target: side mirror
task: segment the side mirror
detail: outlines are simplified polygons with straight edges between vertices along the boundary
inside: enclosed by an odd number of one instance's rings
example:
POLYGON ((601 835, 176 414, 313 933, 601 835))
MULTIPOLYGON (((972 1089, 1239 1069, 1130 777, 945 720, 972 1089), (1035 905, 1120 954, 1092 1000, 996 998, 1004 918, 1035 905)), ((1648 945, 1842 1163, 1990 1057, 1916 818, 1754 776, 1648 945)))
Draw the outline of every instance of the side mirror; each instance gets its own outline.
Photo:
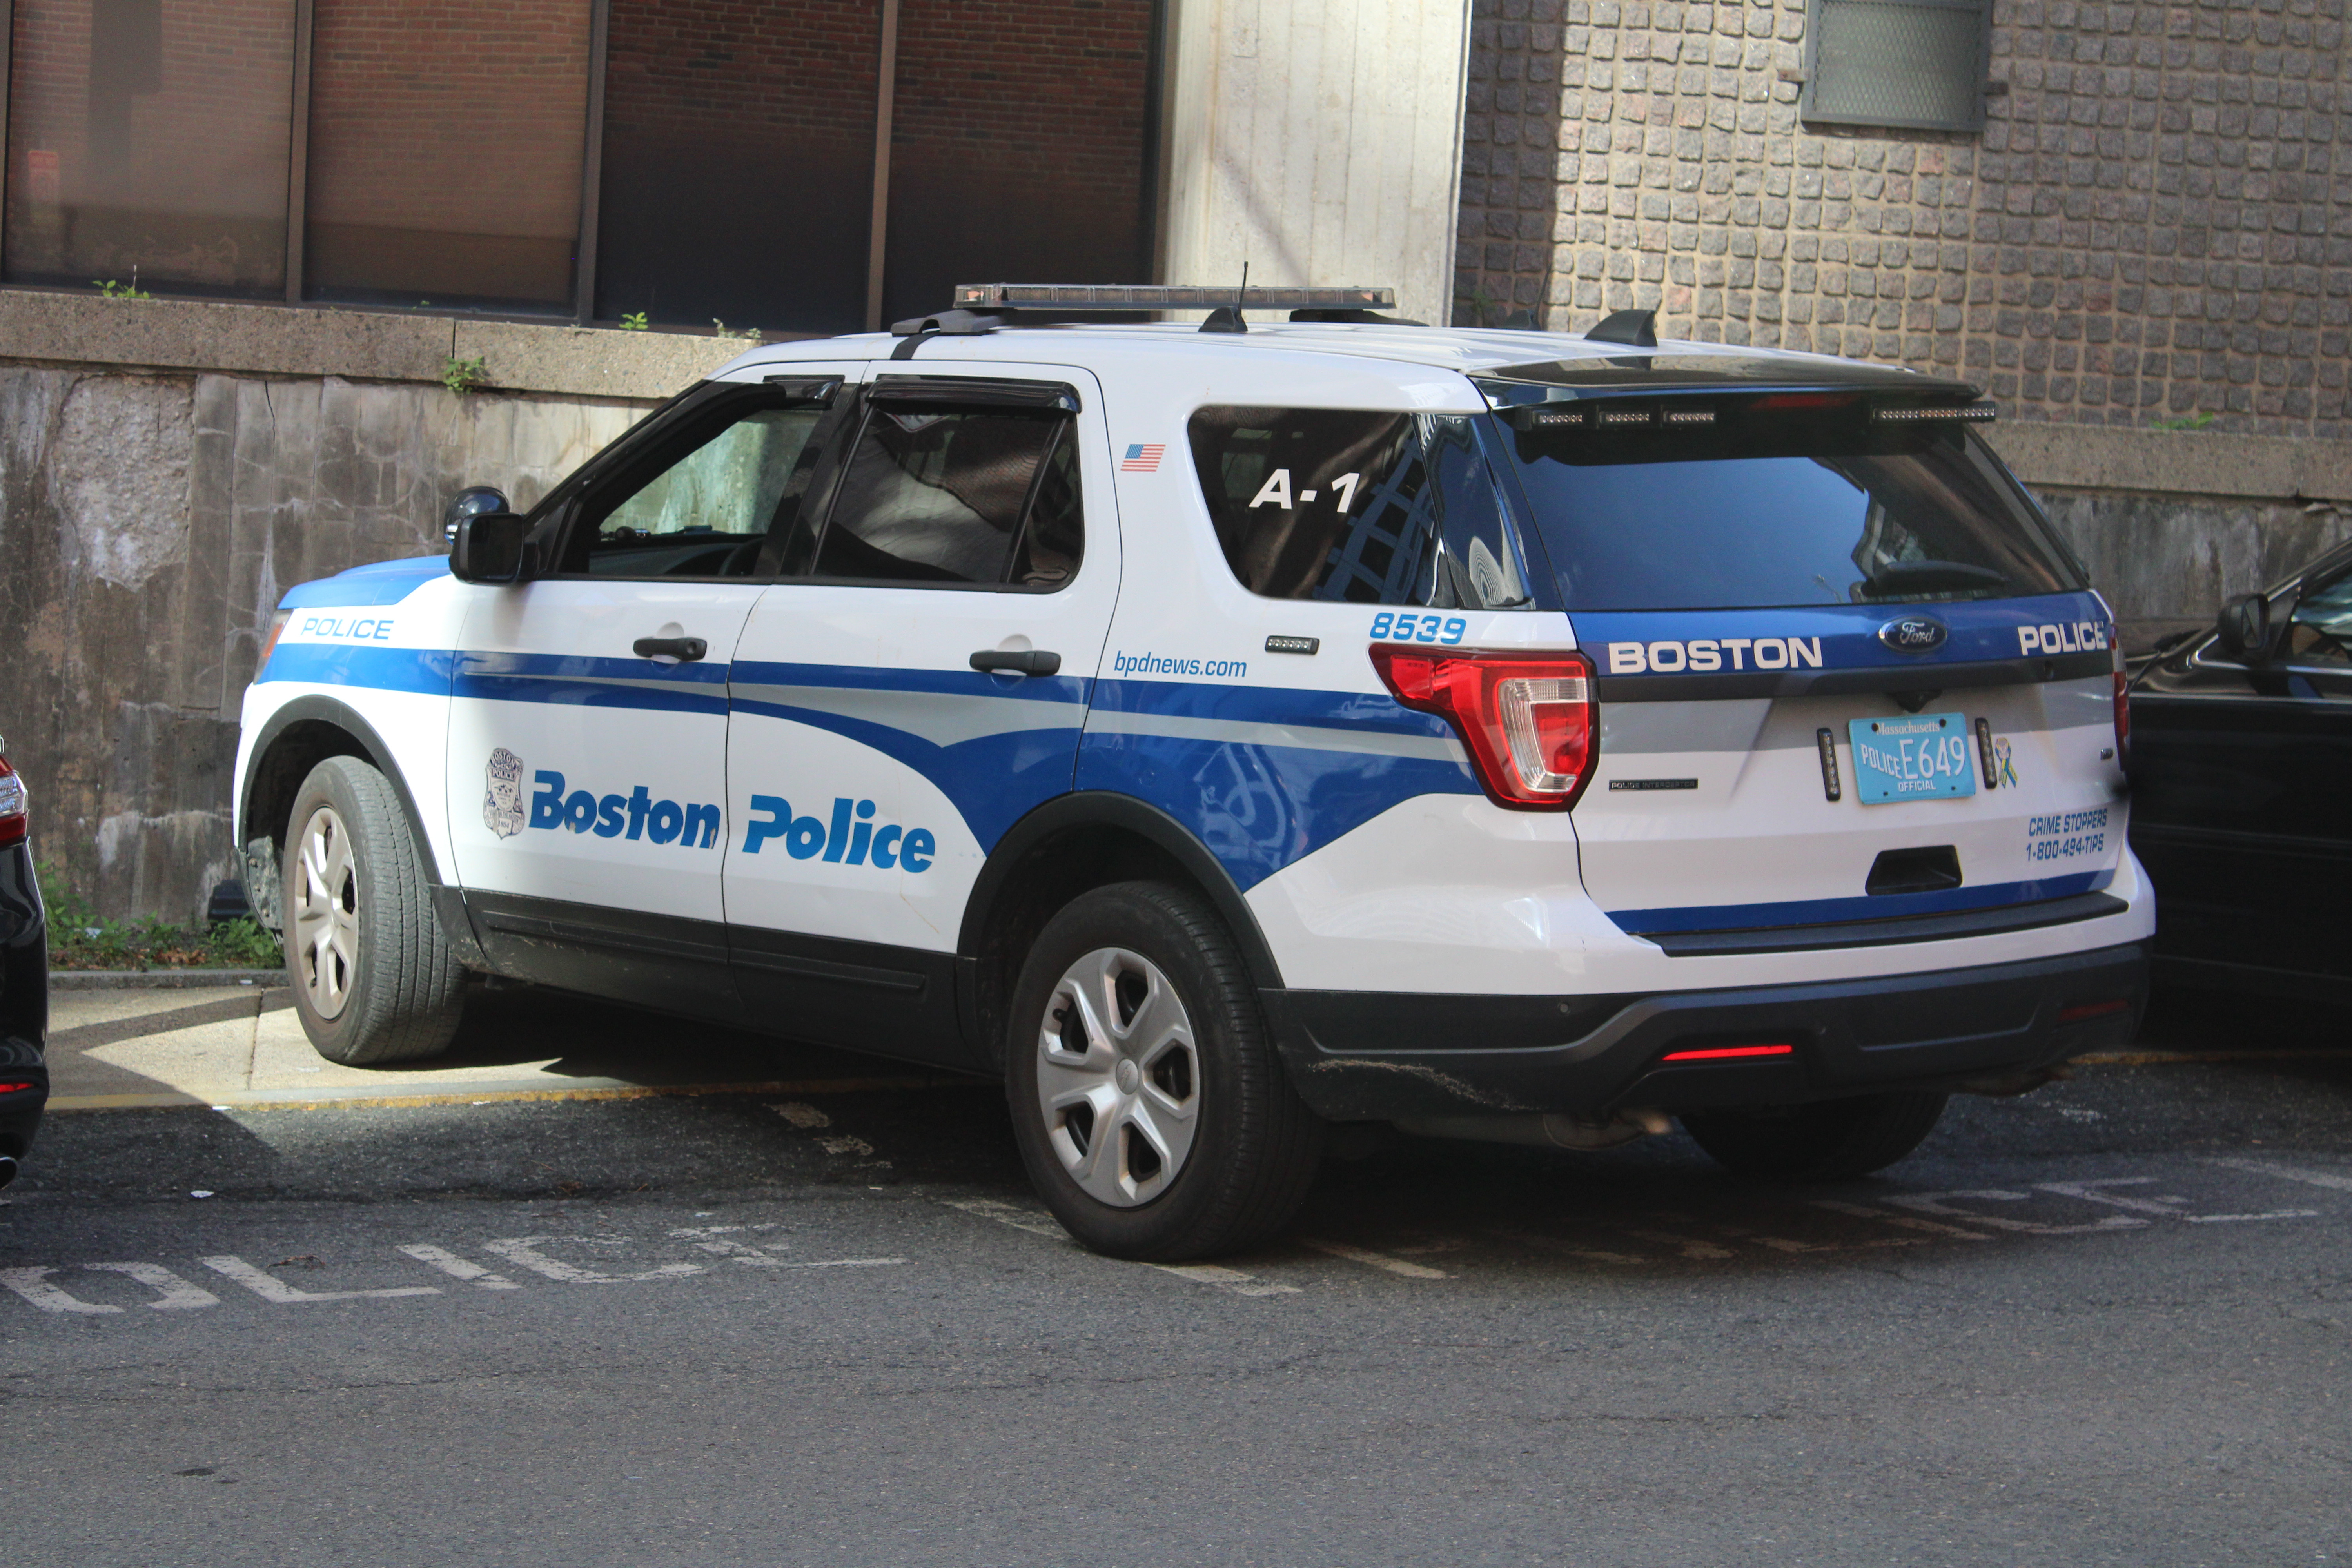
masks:
POLYGON ((464 582, 487 584, 511 584, 519 579, 528 526, 525 518, 510 512, 500 511, 467 516, 457 522, 450 563, 452 574, 464 582))
POLYGON ((2218 640, 2222 652, 2231 659, 2251 665, 2268 661, 2270 639, 2269 604, 2264 595, 2248 594, 2232 598, 2225 603, 2217 622, 2218 640))
POLYGON ((444 514, 445 547, 453 548, 459 523, 467 517, 511 511, 512 508, 508 497, 497 488, 487 486, 473 486, 461 490, 448 503, 444 514))

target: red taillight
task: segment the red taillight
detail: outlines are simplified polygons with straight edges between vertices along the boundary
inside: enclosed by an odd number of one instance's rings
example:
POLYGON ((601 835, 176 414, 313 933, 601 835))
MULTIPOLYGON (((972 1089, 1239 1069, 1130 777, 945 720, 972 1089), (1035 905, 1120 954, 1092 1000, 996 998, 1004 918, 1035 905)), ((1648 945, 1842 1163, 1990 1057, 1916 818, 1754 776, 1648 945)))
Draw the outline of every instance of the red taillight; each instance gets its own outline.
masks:
POLYGON ((1660 1059, 1665 1062, 1698 1061, 1793 1055, 1794 1047, 1786 1043, 1772 1043, 1697 1048, 1668 1053, 1660 1059))
POLYGON ((2126 1012, 2130 1006, 2128 999, 2115 999, 2097 1003, 2077 1005, 2062 1008, 2056 1018, 2057 1024, 2063 1026, 2126 1012))
POLYGON ((28 831, 27 794, 23 781, 7 763, 4 758, 0 758, 0 847, 14 846, 26 838, 28 831))
POLYGON ((4 1095, 32 1090, 37 1085, 28 1081, 0 1082, 0 1095, 4 1095))
POLYGON ((1447 718, 1472 755, 1481 783, 1496 803, 1517 809, 1566 809, 1574 804, 1589 780, 1597 743, 1597 711, 1592 697, 1592 666, 1576 653, 1528 654, 1430 649, 1397 644, 1374 644, 1369 651, 1376 668, 1401 705, 1447 718))

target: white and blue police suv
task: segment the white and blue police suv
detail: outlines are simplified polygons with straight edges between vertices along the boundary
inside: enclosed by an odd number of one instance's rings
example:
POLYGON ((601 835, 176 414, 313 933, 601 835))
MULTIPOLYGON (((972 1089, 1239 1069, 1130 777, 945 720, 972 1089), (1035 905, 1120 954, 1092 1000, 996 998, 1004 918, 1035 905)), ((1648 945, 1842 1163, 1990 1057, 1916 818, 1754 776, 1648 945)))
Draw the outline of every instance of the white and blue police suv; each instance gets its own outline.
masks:
POLYGON ((1733 1170, 1785 1177, 1858 1176, 1910 1152, 1954 1091, 2017 1092, 2073 1054, 2127 1038, 2141 1006, 2153 897, 2126 847, 2126 712, 2111 615, 2036 506, 1969 426, 1991 412, 1972 386, 1820 356, 1664 342, 1631 312, 1581 336, 1425 328, 1373 315, 1363 293, 1257 290, 1200 330, 1186 324, 1024 325, 1023 309, 1196 304, 1185 289, 962 289, 964 309, 876 334, 758 348, 662 407, 530 510, 465 517, 449 557, 386 563, 293 589, 245 706, 235 808, 257 904, 285 929, 296 1007, 319 1051, 349 1064, 428 1057, 451 1040, 472 971, 613 998, 676 1015, 1003 1078, 1028 1170, 1067 1228, 1106 1253, 1172 1260, 1239 1247, 1284 1224, 1333 1123, 1594 1149, 1679 1122, 1733 1170))

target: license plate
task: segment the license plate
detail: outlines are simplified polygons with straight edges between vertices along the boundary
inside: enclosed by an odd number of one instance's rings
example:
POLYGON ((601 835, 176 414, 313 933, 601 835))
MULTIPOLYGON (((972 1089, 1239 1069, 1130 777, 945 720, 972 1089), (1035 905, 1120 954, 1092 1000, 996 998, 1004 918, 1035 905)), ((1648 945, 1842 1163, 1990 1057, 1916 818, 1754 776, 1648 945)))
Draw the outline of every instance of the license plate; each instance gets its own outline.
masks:
POLYGON ((1978 785, 1964 714, 1925 713, 1900 717, 1851 721, 1849 727, 1858 800, 1864 805, 1973 795, 1978 785))

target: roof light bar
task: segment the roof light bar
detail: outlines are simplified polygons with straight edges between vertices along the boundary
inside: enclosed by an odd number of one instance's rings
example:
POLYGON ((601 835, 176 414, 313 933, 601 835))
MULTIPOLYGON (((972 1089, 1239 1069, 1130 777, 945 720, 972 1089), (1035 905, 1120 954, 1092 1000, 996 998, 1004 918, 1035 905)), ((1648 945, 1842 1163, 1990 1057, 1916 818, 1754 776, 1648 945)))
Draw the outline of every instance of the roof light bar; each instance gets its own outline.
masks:
POLYGON ((1996 418, 1996 405, 1990 400, 1967 405, 1935 406, 1891 406, 1874 405, 1871 411, 1872 420, 1879 422, 1960 421, 1974 422, 1990 422, 1996 418))
POLYGON ((1328 309, 1388 310, 1396 307, 1396 291, 1391 287, 1285 286, 1080 285, 990 283, 955 285, 951 305, 969 310, 1026 309, 1076 312, 1241 309, 1328 309))

